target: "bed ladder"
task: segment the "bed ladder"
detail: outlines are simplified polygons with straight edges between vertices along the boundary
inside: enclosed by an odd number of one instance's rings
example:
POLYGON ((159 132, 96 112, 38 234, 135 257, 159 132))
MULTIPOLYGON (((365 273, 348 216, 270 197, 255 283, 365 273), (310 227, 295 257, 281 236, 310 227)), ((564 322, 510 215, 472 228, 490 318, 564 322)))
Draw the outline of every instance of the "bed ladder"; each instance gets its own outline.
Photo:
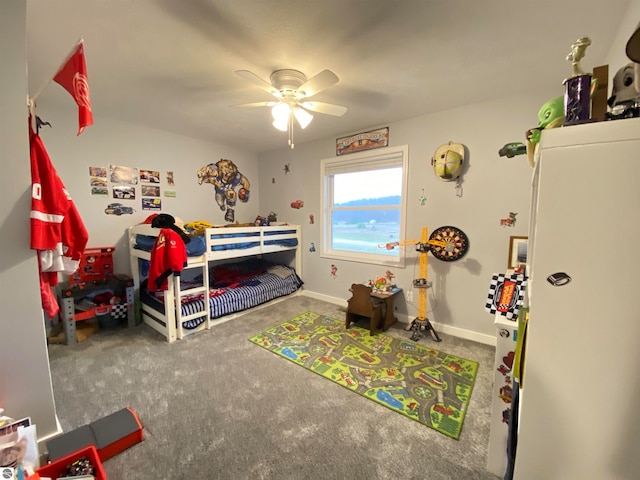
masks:
POLYGON ((182 291, 180 283, 180 276, 173 275, 173 287, 176 301, 175 305, 176 327, 176 333, 177 339, 181 339, 185 336, 183 322, 203 317, 205 318, 204 322, 194 330, 201 330, 204 323, 204 329, 209 329, 211 326, 210 318, 209 283, 209 275, 208 262, 199 262, 189 263, 185 270, 190 269, 201 268, 202 272, 203 283, 201 287, 189 288, 182 291), (182 315, 182 298, 194 294, 203 294, 204 310, 185 316, 182 315))

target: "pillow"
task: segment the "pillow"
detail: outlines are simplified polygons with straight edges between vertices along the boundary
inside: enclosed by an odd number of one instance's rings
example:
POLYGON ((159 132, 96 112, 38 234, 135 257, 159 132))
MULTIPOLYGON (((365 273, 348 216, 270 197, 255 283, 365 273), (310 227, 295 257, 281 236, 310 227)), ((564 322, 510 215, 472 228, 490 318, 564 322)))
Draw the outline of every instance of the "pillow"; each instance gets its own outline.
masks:
POLYGON ((292 270, 288 267, 281 265, 273 265, 267 269, 267 272, 275 275, 282 279, 285 279, 292 275, 292 270))

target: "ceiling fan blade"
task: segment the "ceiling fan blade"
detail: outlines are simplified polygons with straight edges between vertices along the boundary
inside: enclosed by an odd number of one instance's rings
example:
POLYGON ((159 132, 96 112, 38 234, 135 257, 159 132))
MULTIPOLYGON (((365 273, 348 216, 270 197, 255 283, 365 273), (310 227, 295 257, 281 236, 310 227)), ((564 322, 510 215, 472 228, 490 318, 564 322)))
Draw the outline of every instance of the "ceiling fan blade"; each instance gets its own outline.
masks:
POLYGON ((311 101, 298 103, 299 105, 308 110, 320 113, 332 115, 337 116, 342 116, 346 113, 347 109, 346 107, 338 105, 321 102, 311 101))
POLYGON ((274 106, 280 103, 281 102, 275 101, 268 101, 264 102, 259 102, 249 103, 245 104, 231 105, 231 107, 238 108, 243 108, 264 107, 269 107, 274 106))
POLYGON ((338 76, 329 70, 324 70, 308 80, 298 88, 298 92, 304 92, 304 97, 310 97, 315 95, 321 91, 334 85, 339 82, 338 76))
POLYGON ((268 92, 278 98, 282 98, 282 95, 275 87, 252 72, 247 70, 239 70, 234 72, 242 78, 250 82, 268 92))

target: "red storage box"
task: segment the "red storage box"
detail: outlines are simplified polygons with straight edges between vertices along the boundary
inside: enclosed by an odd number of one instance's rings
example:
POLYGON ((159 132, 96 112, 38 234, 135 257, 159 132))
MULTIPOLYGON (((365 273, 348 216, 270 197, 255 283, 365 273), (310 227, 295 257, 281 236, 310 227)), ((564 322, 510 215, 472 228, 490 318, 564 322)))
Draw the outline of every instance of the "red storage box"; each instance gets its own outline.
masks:
POLYGON ((108 416, 91 423, 91 427, 94 432, 98 453, 102 461, 104 461, 144 440, 142 428, 143 429, 142 425, 135 411, 129 407, 127 407, 108 416))
MULTIPOLYGON (((93 474, 96 480, 106 480, 107 478, 96 449, 94 446, 88 446, 44 466, 36 470, 36 472, 40 478, 48 477, 55 480, 59 477, 63 477, 67 475, 67 466, 80 459, 85 456, 91 463, 94 469, 94 473, 93 474)), ((32 476, 34 478, 38 477, 32 476)))
POLYGON ((126 407, 108 416, 48 440, 46 444, 49 459, 56 462, 60 459, 87 446, 94 446, 101 461, 105 461, 115 455, 143 440, 143 427, 135 411, 131 407, 126 407))
POLYGON ((88 282, 92 282, 106 280, 112 278, 114 275, 112 254, 116 247, 97 247, 86 249, 83 253, 80 262, 78 270, 69 277, 69 286, 88 282))

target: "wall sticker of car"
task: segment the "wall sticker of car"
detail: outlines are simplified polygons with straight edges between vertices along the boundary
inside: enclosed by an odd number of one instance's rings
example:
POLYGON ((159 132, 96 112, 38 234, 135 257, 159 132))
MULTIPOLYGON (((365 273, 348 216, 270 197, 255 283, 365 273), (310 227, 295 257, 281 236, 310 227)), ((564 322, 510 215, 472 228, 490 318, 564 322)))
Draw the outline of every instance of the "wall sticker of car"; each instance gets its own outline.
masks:
POLYGON ((520 142, 512 142, 504 145, 498 152, 500 157, 505 156, 509 158, 526 153, 526 145, 520 142))
POLYGON ((119 216, 123 214, 133 214, 135 210, 131 207, 125 206, 120 203, 111 203, 106 207, 105 212, 106 214, 115 215, 119 216))

